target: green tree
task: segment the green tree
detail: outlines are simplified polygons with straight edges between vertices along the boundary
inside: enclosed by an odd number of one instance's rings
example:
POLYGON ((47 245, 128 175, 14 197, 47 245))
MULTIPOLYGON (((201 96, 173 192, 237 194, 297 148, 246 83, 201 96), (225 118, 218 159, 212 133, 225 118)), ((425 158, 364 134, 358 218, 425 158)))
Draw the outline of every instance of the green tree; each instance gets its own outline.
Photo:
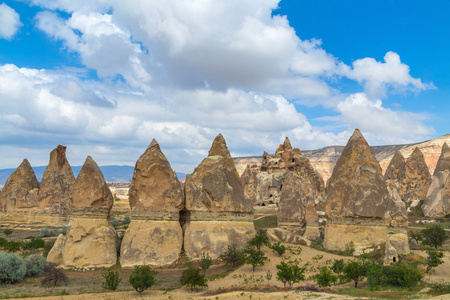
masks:
POLYGON ((293 261, 285 261, 287 260, 281 261, 280 265, 276 265, 277 270, 278 268, 277 275, 277 280, 282 281, 285 287, 287 282, 292 289, 293 284, 305 280, 305 276, 304 274, 306 269, 305 267, 301 267, 300 268, 299 263, 297 259, 293 261))
POLYGON ((419 241, 422 241, 423 238, 420 232, 415 232, 411 230, 409 233, 410 233, 410 237, 414 240, 415 240, 416 244, 419 244, 419 241))
POLYGON ((248 242, 249 247, 250 246, 254 246, 258 249, 256 250, 261 250, 261 247, 264 245, 269 245, 269 237, 268 237, 266 232, 262 230, 258 230, 253 239, 248 242))
POLYGON ((433 268, 438 266, 444 262, 444 261, 440 259, 444 257, 444 253, 442 251, 430 250, 428 251, 427 252, 428 256, 426 262, 427 266, 426 273, 427 273, 433 268))
POLYGON ((115 272, 111 270, 107 270, 107 272, 101 275, 105 279, 105 282, 101 284, 104 289, 112 290, 116 290, 122 279, 119 275, 119 272, 115 272))
POLYGON ((206 274, 206 270, 212 265, 212 259, 209 254, 210 253, 202 253, 201 262, 200 260, 200 265, 205 274, 206 274))
POLYGON ((10 236, 13 232, 15 230, 11 229, 7 228, 8 229, 4 229, 3 232, 6 236, 10 236))
POLYGON ((427 227, 426 229, 422 230, 423 242, 423 244, 428 245, 435 248, 436 249, 443 244, 444 241, 448 238, 447 234, 443 228, 437 224, 433 224, 433 225, 427 227))
POLYGON ((156 282, 155 276, 159 273, 158 272, 153 270, 148 266, 136 266, 132 272, 130 276, 129 281, 130 283, 137 292, 141 295, 143 291, 149 288, 155 284, 156 282))
POLYGON ((333 264, 331 268, 332 271, 338 276, 340 284, 343 280, 342 275, 345 264, 343 259, 337 260, 335 259, 333 264))
POLYGON ((195 268, 193 265, 192 261, 186 261, 187 269, 182 272, 182 275, 180 279, 181 284, 190 287, 192 291, 199 288, 208 286, 206 277, 204 273, 202 273, 200 268, 195 268))
POLYGON ((361 261, 352 261, 348 263, 344 267, 343 271, 345 278, 350 279, 348 280, 353 280, 355 284, 355 288, 357 288, 357 286, 358 282, 362 281, 366 276, 367 271, 367 267, 365 263, 361 261))
POLYGON ((321 266, 323 267, 318 267, 319 273, 313 275, 313 279, 315 280, 319 287, 330 286, 336 283, 338 278, 338 276, 334 275, 330 269, 326 266, 321 266))
POLYGON ((243 251, 238 249, 236 244, 233 244, 228 246, 226 251, 220 255, 220 259, 226 263, 226 265, 231 264, 232 268, 243 263, 245 258, 243 251))
POLYGON ((286 252, 287 248, 286 246, 282 245, 280 241, 276 242, 278 243, 274 243, 269 247, 276 253, 277 253, 280 257, 286 252))
POLYGON ((265 255, 263 251, 252 249, 254 248, 247 247, 249 248, 244 249, 245 259, 245 263, 247 264, 251 264, 253 268, 253 271, 255 271, 255 267, 258 266, 263 266, 268 259, 265 255))

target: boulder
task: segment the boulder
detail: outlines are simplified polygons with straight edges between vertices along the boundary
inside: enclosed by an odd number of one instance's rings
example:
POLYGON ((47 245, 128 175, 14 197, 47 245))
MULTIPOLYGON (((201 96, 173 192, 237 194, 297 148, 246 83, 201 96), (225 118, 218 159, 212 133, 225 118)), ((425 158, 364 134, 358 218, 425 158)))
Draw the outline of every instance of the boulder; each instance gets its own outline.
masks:
POLYGON ((185 190, 186 199, 185 206, 186 222, 184 226, 184 248, 189 258, 199 259, 204 252, 208 252, 215 259, 225 251, 228 245, 235 243, 242 248, 253 236, 255 232, 253 221, 253 206, 249 199, 245 197, 244 190, 240 181, 232 159, 223 137, 220 133, 214 141, 208 156, 195 168, 194 172, 186 177, 185 190))
POLYGON ((52 248, 49 252, 47 256, 47 262, 52 263, 59 265, 63 264, 63 258, 62 253, 64 245, 66 238, 67 237, 62 234, 60 234, 57 238, 52 248))
POLYGON ((390 194, 383 177, 381 168, 370 148, 360 131, 356 129, 349 140, 336 164, 332 175, 327 184, 328 192, 325 212, 327 219, 327 224, 325 230, 324 247, 331 250, 345 250, 352 242, 357 254, 366 252, 386 242, 387 236, 387 230, 384 219, 390 194))
MULTIPOLYGON (((113 198, 111 193, 98 166, 92 158, 88 156, 72 188, 70 197, 73 217, 72 223, 67 233, 61 250, 62 262, 61 266, 65 268, 109 267, 115 264, 117 260, 117 252, 118 236, 114 229, 110 223, 109 215, 113 204, 113 198)), ((56 246, 54 257, 58 257, 56 246)))
POLYGON ((402 200, 406 202, 416 200, 423 200, 426 198, 427 192, 431 183, 431 176, 423 155, 421 151, 416 147, 411 155, 406 159, 404 176, 402 179, 401 187, 399 191, 400 196, 402 200))
POLYGON ((138 265, 160 265, 169 264, 178 259, 183 243, 183 234, 179 219, 179 211, 184 208, 183 191, 175 173, 172 169, 169 162, 161 150, 158 144, 154 138, 150 145, 138 160, 136 164, 129 194, 129 200, 132 211, 132 220, 124 235, 121 248, 121 255, 120 259, 122 267, 130 267, 138 265))
POLYGON ((30 164, 27 159, 24 159, 17 169, 9 176, 0 195, 0 210, 11 212, 21 209, 35 208, 37 205, 37 196, 39 188, 39 184, 37 180, 34 172, 30 164))
POLYGON ((66 157, 66 146, 58 145, 50 154, 50 160, 42 178, 39 193, 39 206, 44 213, 49 214, 55 214, 63 216, 67 216, 71 212, 70 201, 70 190, 75 180, 71 167, 66 157))

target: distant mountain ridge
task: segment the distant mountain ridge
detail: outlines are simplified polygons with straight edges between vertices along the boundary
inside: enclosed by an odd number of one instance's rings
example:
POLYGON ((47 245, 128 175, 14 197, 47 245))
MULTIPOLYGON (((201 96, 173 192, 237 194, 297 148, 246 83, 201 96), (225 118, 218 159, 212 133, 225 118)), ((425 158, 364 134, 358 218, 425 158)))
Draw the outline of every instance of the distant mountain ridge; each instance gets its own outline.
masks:
MULTIPOLYGON (((131 182, 134 170, 134 166, 130 166, 124 165, 125 166, 112 165, 107 166, 99 166, 103 174, 106 181, 111 182, 131 182)), ((9 169, 0 169, 0 188, 4 185, 7 179, 15 169, 10 167, 9 169)), ((39 182, 42 180, 42 177, 47 166, 39 166, 37 167, 33 167, 33 169, 39 182)), ((82 166, 72 166, 72 170, 76 178, 82 166)), ((177 172, 178 179, 185 179, 186 174, 177 172)))

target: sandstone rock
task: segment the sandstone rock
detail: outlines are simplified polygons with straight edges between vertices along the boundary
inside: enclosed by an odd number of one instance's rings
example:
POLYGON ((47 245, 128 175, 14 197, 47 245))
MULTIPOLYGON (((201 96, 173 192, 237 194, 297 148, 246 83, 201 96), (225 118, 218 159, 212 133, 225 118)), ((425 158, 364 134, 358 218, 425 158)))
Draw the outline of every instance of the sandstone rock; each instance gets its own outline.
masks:
POLYGON ((388 234, 388 239, 386 243, 386 249, 384 261, 385 264, 390 264, 395 263, 399 261, 399 256, 409 254, 410 252, 407 229, 406 227, 390 227, 388 234))
POLYGON ((258 178, 259 168, 255 165, 250 165, 250 164, 246 166, 246 167, 240 178, 244 188, 244 192, 246 197, 251 201, 251 203, 255 204, 260 201, 258 200, 260 199, 259 194, 260 189, 259 182, 259 176, 258 178))
POLYGON ((356 129, 346 146, 334 169, 333 174, 328 182, 328 193, 326 209, 326 213, 327 219, 336 220, 343 218, 366 218, 383 219, 386 209, 387 201, 389 194, 385 183, 381 173, 381 168, 360 131, 356 129))
POLYGON ((267 234, 269 238, 270 242, 277 242, 279 241, 284 243, 295 244, 311 246, 311 241, 305 238, 298 232, 281 228, 271 228, 267 229, 267 234))
POLYGON ((360 131, 356 129, 344 149, 341 156, 337 162, 332 175, 328 183, 328 197, 325 211, 327 219, 324 242, 324 247, 333 250, 344 250, 351 241, 357 252, 361 253, 385 243, 387 238, 387 231, 384 219, 387 208, 389 193, 382 174, 381 168, 360 131))
POLYGON ((49 252, 47 256, 47 262, 52 263, 59 265, 63 264, 63 258, 62 253, 64 245, 66 238, 67 237, 62 234, 60 234, 56 240, 52 248, 49 252))
POLYGON ((402 180, 402 184, 399 193, 403 201, 407 201, 406 202, 418 199, 421 200, 425 199, 429 187, 431 183, 431 176, 427 166, 425 162, 424 157, 421 151, 416 147, 414 151, 411 156, 406 159, 405 170, 405 174, 402 180))
POLYGON ((208 156, 197 167, 191 175, 187 175, 185 185, 186 205, 186 218, 184 242, 184 248, 188 257, 196 259, 201 257, 202 252, 207 252, 214 258, 224 252, 229 244, 234 243, 241 247, 254 236, 253 213, 253 207, 251 202, 245 197, 244 190, 238 176, 224 139, 220 134, 214 141, 208 156))
POLYGON ((425 200, 422 206, 422 210, 425 216, 432 218, 441 218, 450 213, 450 170, 445 170, 439 172, 433 176, 432 181, 430 186, 425 200))
POLYGON ((39 193, 39 206, 45 213, 67 215, 71 212, 70 201, 70 189, 75 180, 72 170, 66 158, 66 147, 59 145, 50 154, 50 158, 49 163, 44 173, 41 183, 39 193))
POLYGON ((309 202, 306 206, 305 218, 306 224, 306 229, 304 235, 304 237, 311 240, 315 240, 316 238, 320 237, 320 233, 318 221, 319 221, 318 214, 315 209, 313 202, 309 202))
POLYGON ((447 143, 444 143, 442 147, 441 154, 435 168, 433 176, 434 175, 435 175, 439 172, 446 170, 450 170, 450 148, 447 143))
POLYGON ((294 173, 290 171, 288 171, 284 179, 277 215, 278 227, 294 228, 298 229, 306 224, 305 216, 306 212, 307 203, 314 203, 314 199, 313 188, 309 181, 304 180, 294 173))
MULTIPOLYGON (((71 198, 73 221, 67 233, 62 250, 62 254, 63 262, 61 266, 67 268, 109 267, 115 264, 117 260, 117 246, 118 238, 117 234, 110 223, 109 216, 110 210, 113 205, 113 197, 98 166, 93 159, 89 156, 86 160, 72 188, 71 194, 71 198)), ((57 252, 55 248, 55 257, 57 257, 57 252)))
POLYGON ((136 164, 130 190, 129 202, 132 209, 132 220, 125 234, 122 242, 120 259, 122 267, 129 267, 139 265, 158 265, 169 264, 178 259, 183 243, 183 234, 179 220, 179 211, 184 208, 184 201, 181 186, 167 159, 162 152, 157 142, 153 139, 150 145, 139 159, 136 164))
POLYGON ((400 151, 397 150, 394 155, 388 166, 384 175, 384 179, 385 179, 388 185, 399 190, 400 190, 401 186, 401 182, 403 179, 405 175, 405 160, 403 156, 400 151))
POLYGON ((385 214, 385 222, 387 226, 396 227, 408 227, 408 217, 406 208, 406 204, 402 201, 396 189, 392 189, 388 187, 388 189, 390 196, 387 203, 387 210, 385 214))
POLYGON ((18 209, 33 208, 37 206, 37 196, 39 185, 34 172, 30 164, 27 159, 24 159, 17 169, 11 174, 7 180, 0 196, 0 211, 14 211, 18 209))

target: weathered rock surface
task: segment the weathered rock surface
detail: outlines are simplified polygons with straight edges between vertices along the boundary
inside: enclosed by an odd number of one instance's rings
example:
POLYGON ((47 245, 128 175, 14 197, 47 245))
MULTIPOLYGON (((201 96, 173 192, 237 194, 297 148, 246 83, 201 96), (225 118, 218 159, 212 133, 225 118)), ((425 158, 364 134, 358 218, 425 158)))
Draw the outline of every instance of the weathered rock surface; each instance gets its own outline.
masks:
POLYGON ((441 154, 436 165, 433 175, 435 175, 439 172, 447 170, 450 170, 450 148, 447 143, 444 143, 442 147, 441 154))
POLYGON ((0 195, 0 211, 14 211, 18 209, 33 208, 37 206, 37 197, 39 185, 34 172, 30 164, 27 159, 24 159, 17 169, 9 176, 0 195))
MULTIPOLYGON (((61 267, 68 268, 109 267, 115 264, 117 260, 117 248, 118 236, 111 224, 108 216, 113 205, 113 198, 111 193, 98 166, 93 159, 89 156, 86 160, 72 188, 71 194, 71 198, 73 220, 65 238, 61 253, 63 261, 61 267)), ((57 260, 58 254, 56 247, 54 253, 55 260, 57 260)))
POLYGON ((378 245, 386 243, 387 231, 384 222, 385 213, 387 209, 389 194, 380 166, 366 141, 360 131, 356 129, 344 149, 334 169, 333 174, 328 182, 328 195, 325 213, 327 218, 327 225, 325 231, 324 247, 333 250, 344 250, 351 241, 357 252, 363 252, 378 245))
POLYGON ((52 263, 59 265, 63 264, 63 258, 62 253, 64 245, 66 238, 67 237, 62 234, 60 234, 56 240, 52 248, 49 252, 47 256, 47 262, 52 263))
POLYGON ((132 220, 125 234, 122 242, 120 259, 122 267, 129 267, 139 265, 158 265, 169 264, 178 259, 183 243, 183 234, 179 220, 179 213, 184 207, 183 191, 175 173, 172 169, 169 162, 161 150, 155 139, 151 143, 144 153, 137 161, 135 168, 130 190, 129 202, 132 209, 132 220))
POLYGON ((397 150, 394 155, 384 175, 384 178, 389 186, 398 189, 396 190, 400 190, 402 181, 405 176, 405 159, 399 150, 397 150))
POLYGON ((188 257, 196 259, 200 258, 203 252, 208 252, 213 258, 217 257, 226 250, 227 246, 234 242, 241 247, 245 245, 247 241, 251 239, 255 232, 253 222, 253 207, 251 202, 245 197, 243 188, 222 135, 218 135, 215 139, 208 155, 196 168, 192 174, 187 175, 185 186, 186 204, 186 222, 184 226, 184 248, 188 257))
POLYGON ((317 211, 316 211, 313 203, 309 202, 306 206, 305 218, 306 224, 306 229, 304 235, 305 238, 312 240, 314 240, 320 236, 319 224, 318 223, 319 220, 317 211))
POLYGON ((425 216, 432 218, 441 218, 450 213, 450 170, 445 170, 439 172, 433 176, 432 181, 430 186, 425 200, 422 206, 422 210, 425 216))
POLYGON ((295 173, 304 180, 308 181, 313 188, 312 193, 316 203, 324 202, 324 183, 320 174, 316 171, 307 158, 302 155, 301 151, 297 148, 292 148, 291 143, 286 136, 284 143, 279 145, 273 157, 266 152, 264 152, 260 168, 256 165, 247 168, 241 177, 246 195, 250 198, 253 203, 260 205, 279 203, 285 174, 290 171, 295 173))
MULTIPOLYGON (((277 217, 278 226, 288 228, 298 229, 306 225, 306 215, 307 205, 310 203, 314 204, 314 198, 313 187, 308 180, 304 180, 292 171, 288 171, 283 182, 283 187, 278 208, 277 217)), ((311 209, 315 209, 313 205, 311 209)))
POLYGON ((67 215, 71 212, 70 201, 70 190, 75 180, 71 167, 66 157, 66 146, 58 145, 50 154, 50 160, 42 178, 39 193, 39 207, 47 214, 54 214, 67 215))
POLYGON ((421 151, 416 147, 414 151, 411 156, 406 159, 404 176, 402 179, 402 183, 401 187, 399 191, 400 196, 405 202, 416 200, 421 200, 425 199, 429 187, 431 183, 431 176, 427 166, 425 162, 424 157, 421 151))
POLYGON ((269 238, 270 242, 277 242, 279 241, 284 243, 295 244, 311 246, 311 241, 308 239, 304 237, 298 232, 292 230, 288 230, 283 228, 270 228, 268 229, 267 230, 267 234, 269 238))

